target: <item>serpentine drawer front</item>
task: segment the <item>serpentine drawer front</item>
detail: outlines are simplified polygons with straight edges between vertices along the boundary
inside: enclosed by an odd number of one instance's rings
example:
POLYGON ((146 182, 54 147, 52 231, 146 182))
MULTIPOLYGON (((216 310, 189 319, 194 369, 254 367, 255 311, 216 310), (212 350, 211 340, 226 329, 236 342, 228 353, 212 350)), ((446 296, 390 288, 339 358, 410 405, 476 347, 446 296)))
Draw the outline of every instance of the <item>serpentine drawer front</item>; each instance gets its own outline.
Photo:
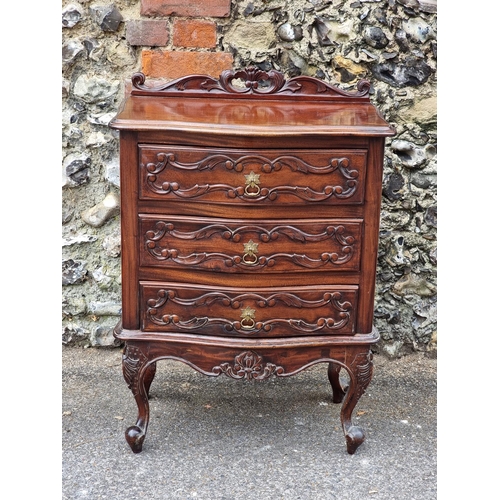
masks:
POLYGON ((140 199, 175 199, 181 201, 208 201, 220 203, 257 203, 269 205, 285 203, 359 204, 363 202, 366 155, 366 150, 345 150, 307 151, 285 150, 241 151, 205 148, 201 149, 172 146, 167 147, 146 145, 140 145, 139 150, 141 173, 140 199))
POLYGON ((175 283, 141 283, 142 330, 147 331, 179 331, 209 335, 252 337, 301 336, 315 335, 352 334, 354 330, 354 322, 357 297, 357 287, 335 285, 322 287, 231 289, 216 287, 190 287, 175 283))
POLYGON ((314 78, 301 76, 287 80, 280 72, 249 68, 225 72, 217 79, 204 75, 192 75, 158 86, 150 86, 140 72, 132 77, 132 91, 110 126, 120 131, 121 228, 122 232, 122 317, 114 332, 123 345, 123 375, 139 407, 137 422, 126 430, 125 438, 135 454, 142 450, 149 422, 148 395, 159 359, 179 360, 208 376, 226 375, 235 379, 264 380, 272 376, 291 376, 317 363, 326 363, 334 403, 342 403, 340 414, 348 452, 353 454, 365 437, 363 430, 351 422, 352 411, 373 377, 371 346, 380 338, 373 326, 373 316, 384 145, 385 138, 395 133, 369 101, 369 82, 361 81, 356 92, 347 92, 314 78), (351 379, 347 388, 340 381, 341 370, 351 379))
POLYGON ((140 215, 140 232, 141 238, 140 265, 185 269, 198 269, 216 272, 237 273, 248 272, 253 273, 323 271, 358 271, 360 266, 361 240, 363 221, 359 219, 277 220, 258 220, 254 221, 179 217, 175 216, 140 215))

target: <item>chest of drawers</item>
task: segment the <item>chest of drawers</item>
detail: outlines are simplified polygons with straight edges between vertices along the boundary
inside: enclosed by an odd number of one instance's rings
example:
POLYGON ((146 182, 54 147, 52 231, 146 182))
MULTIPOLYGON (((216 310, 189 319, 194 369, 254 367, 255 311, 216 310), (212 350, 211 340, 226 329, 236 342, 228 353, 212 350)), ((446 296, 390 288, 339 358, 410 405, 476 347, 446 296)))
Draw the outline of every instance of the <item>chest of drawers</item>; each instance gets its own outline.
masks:
POLYGON ((340 415, 348 450, 351 455, 364 440, 364 431, 350 421, 353 410, 372 378, 371 346, 380 338, 372 325, 384 146, 385 137, 395 134, 369 101, 369 83, 360 81, 357 91, 348 93, 314 78, 301 76, 287 80, 280 72, 251 68, 224 72, 218 79, 194 74, 160 86, 150 85, 140 72, 132 77, 133 90, 110 127, 120 130, 122 261, 122 317, 114 335, 123 342, 123 374, 138 406, 138 419, 125 433, 133 453, 141 452, 149 421, 148 393, 159 359, 180 360, 209 377, 223 374, 236 379, 256 380, 293 375, 317 363, 326 363, 334 401, 342 404, 340 415), (343 369, 351 380, 345 388, 339 379, 343 369))

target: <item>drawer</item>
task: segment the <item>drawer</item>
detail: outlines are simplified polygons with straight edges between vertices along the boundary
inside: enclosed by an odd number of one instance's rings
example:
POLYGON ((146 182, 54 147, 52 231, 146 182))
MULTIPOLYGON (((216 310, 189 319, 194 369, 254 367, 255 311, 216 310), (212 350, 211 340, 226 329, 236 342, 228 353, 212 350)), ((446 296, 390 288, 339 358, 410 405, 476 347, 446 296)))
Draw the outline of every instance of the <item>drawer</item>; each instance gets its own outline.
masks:
POLYGON ((178 201, 273 205, 277 203, 284 204, 362 204, 364 197, 367 152, 363 150, 292 150, 288 151, 276 150, 248 151, 172 146, 139 145, 140 177, 139 196, 141 200, 174 200, 178 201))
POLYGON ((201 286, 175 283, 140 282, 140 291, 142 331, 169 332, 179 332, 221 336, 258 337, 281 337, 323 335, 349 335, 355 333, 355 316, 358 294, 358 286, 331 285, 273 288, 255 288, 243 289, 201 286))
POLYGON ((182 269, 197 269, 216 272, 235 273, 247 272, 254 273, 263 270, 267 272, 305 272, 313 270, 338 271, 358 271, 360 266, 360 251, 363 219, 286 220, 282 221, 258 220, 248 221, 221 219, 175 217, 140 215, 139 222, 141 239, 140 256, 140 265, 158 267, 182 269))

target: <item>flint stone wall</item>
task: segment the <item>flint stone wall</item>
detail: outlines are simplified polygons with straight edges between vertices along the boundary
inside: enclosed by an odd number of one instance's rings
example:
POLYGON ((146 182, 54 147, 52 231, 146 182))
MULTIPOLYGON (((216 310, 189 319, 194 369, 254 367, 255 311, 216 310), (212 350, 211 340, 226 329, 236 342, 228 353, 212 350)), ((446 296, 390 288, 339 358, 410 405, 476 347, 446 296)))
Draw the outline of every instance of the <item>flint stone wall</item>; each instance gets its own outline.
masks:
POLYGON ((63 151, 62 172, 63 202, 62 213, 62 292, 63 300, 62 343, 68 345, 103 346, 117 345, 111 333, 121 314, 118 135, 107 126, 124 98, 126 82, 135 71, 143 71, 150 78, 172 79, 190 73, 204 72, 217 78, 221 70, 255 65, 265 70, 278 69, 290 77, 302 74, 318 77, 350 91, 360 78, 372 81, 372 101, 397 131, 397 136, 388 140, 385 162, 375 313, 375 323, 382 336, 377 350, 389 356, 399 356, 419 349, 435 355, 437 338, 436 314, 437 216, 437 113, 436 109, 437 75, 437 0, 225 0, 170 2, 166 0, 118 0, 113 3, 82 0, 62 4, 62 89, 63 100, 62 123, 63 151))

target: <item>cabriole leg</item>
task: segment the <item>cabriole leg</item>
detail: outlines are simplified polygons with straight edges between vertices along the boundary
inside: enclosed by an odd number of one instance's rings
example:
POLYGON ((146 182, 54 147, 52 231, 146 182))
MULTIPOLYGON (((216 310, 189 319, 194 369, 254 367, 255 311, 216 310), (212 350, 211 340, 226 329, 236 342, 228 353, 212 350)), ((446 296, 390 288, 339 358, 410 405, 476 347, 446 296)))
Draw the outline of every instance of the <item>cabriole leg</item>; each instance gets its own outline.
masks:
POLYGON ((145 388, 146 394, 149 400, 150 392, 150 388, 156 373, 156 362, 154 362, 150 364, 145 368, 144 381, 145 388))
POLYGON ((134 453, 141 452, 146 433, 149 420, 149 411, 148 392, 155 373, 155 363, 148 365, 148 358, 138 345, 126 345, 122 359, 123 375, 128 385, 134 396, 138 409, 138 416, 136 424, 128 428, 125 433, 126 440, 134 453))
POLYGON ((332 388, 333 394, 333 403, 341 403, 343 400, 346 393, 346 388, 341 384, 340 379, 340 373, 341 367, 338 363, 330 362, 328 365, 328 377, 332 388))
POLYGON ((349 357, 348 365, 350 372, 351 382, 341 410, 340 416, 343 427, 346 440, 347 450, 348 454, 354 454, 359 445, 362 444, 365 438, 365 434, 362 428, 357 426, 353 425, 351 419, 353 410, 370 383, 372 376, 373 369, 372 358, 372 352, 369 350, 364 352, 354 351, 349 357))

